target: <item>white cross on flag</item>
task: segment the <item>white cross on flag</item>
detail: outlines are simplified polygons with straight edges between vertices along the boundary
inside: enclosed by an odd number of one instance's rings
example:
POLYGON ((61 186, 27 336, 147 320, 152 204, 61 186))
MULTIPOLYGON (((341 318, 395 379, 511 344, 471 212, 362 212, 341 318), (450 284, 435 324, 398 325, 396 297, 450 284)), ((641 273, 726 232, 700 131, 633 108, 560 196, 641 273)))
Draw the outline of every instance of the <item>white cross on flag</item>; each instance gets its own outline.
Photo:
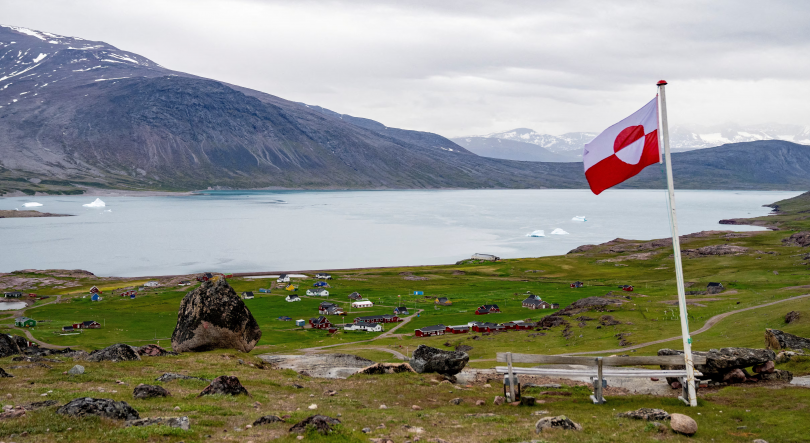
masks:
POLYGON ((583 159, 585 174, 591 189, 597 195, 603 191, 620 183, 638 174, 646 167, 660 161, 660 157, 658 145, 658 110, 656 97, 642 108, 620 122, 610 127, 584 146, 583 159))

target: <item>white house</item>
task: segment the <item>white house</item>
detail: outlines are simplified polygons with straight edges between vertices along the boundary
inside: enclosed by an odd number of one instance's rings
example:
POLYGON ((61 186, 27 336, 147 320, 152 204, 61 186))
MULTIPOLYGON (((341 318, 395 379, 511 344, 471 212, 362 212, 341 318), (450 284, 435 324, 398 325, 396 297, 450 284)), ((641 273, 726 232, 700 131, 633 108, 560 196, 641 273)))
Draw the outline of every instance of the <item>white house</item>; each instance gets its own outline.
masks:
POLYGON ((372 307, 374 306, 372 302, 368 300, 360 300, 362 301, 357 301, 352 303, 352 307, 355 308, 365 308, 372 307))
POLYGON ((300 297, 299 296, 294 294, 290 294, 284 299, 288 302, 297 302, 301 301, 300 297))
POLYGON ((306 295, 317 296, 328 296, 329 294, 328 290, 320 288, 312 288, 314 289, 309 289, 306 291, 306 295))
POLYGON ((348 324, 344 325, 344 330, 351 331, 355 331, 380 332, 383 330, 382 324, 378 323, 356 322, 358 323, 348 324))
POLYGON ((329 280, 327 279, 332 279, 331 275, 327 273, 316 273, 315 277, 318 279, 324 279, 329 280))
POLYGON ((155 287, 159 286, 159 283, 156 281, 149 281, 143 284, 144 287, 155 287))
POLYGON ((281 274, 277 280, 277 283, 288 283, 290 282, 290 278, 289 275, 285 274, 281 274))

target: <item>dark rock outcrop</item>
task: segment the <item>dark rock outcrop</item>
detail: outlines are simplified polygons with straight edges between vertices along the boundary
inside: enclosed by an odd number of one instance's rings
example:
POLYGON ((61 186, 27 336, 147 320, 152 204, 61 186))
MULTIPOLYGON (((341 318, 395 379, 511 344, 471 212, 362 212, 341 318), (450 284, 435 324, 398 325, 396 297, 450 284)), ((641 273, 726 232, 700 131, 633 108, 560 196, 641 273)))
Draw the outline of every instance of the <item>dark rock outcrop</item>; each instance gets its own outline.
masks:
POLYGON ((252 426, 256 426, 270 424, 278 422, 283 422, 285 421, 281 418, 277 416, 273 415, 266 415, 268 416, 263 416, 259 418, 253 422, 252 426))
POLYGON ((810 349, 810 339, 801 337, 778 330, 769 328, 765 330, 765 341, 768 348, 775 349, 810 349))
POLYGON ((136 361, 141 360, 135 348, 129 345, 123 344, 115 344, 103 349, 91 352, 87 358, 87 361, 93 362, 108 361, 114 362, 127 361, 136 361))
POLYGON ((173 428, 177 428, 189 431, 190 425, 188 417, 182 416, 184 417, 158 417, 130 420, 126 422, 126 427, 159 425, 166 426, 173 428))
POLYGON ((4 334, 0 333, 0 358, 6 357, 11 355, 20 354, 21 350, 15 340, 9 335, 4 334))
POLYGON ((13 335, 12 338, 18 346, 20 350, 21 353, 24 353, 27 348, 29 347, 28 343, 29 343, 27 339, 24 337, 16 335, 13 335))
POLYGON ((166 397, 170 395, 168 391, 162 387, 153 385, 148 385, 142 384, 135 387, 133 391, 133 397, 137 399, 143 399, 161 397, 166 397))
POLYGON ((181 374, 173 373, 165 373, 157 378, 156 381, 165 382, 176 380, 196 380, 208 382, 212 381, 207 379, 197 377, 189 376, 181 374))
POLYGON ((180 355, 176 352, 168 351, 161 347, 155 344, 149 344, 137 348, 136 350, 139 356, 159 357, 166 356, 171 356, 180 355))
POLYGON ((438 373, 443 375, 452 376, 459 373, 465 366, 469 360, 468 353, 457 351, 445 351, 424 345, 420 345, 413 353, 410 365, 417 373, 438 373))
POLYGON ((9 374, 4 370, 1 367, 0 369, 0 378, 11 378, 14 376, 10 374, 9 374))
POLYGON ((690 249, 682 250, 682 254, 687 257, 719 256, 728 255, 740 255, 747 252, 750 248, 732 245, 711 245, 695 249, 690 249))
POLYGON ((563 318, 556 314, 552 314, 544 317, 538 322, 537 326, 544 329, 551 328, 558 326, 569 326, 569 322, 563 318))
POLYGON ((546 429, 554 429, 573 430, 580 431, 582 430, 582 426, 572 421, 564 415, 554 417, 546 417, 542 418, 536 422, 535 427, 536 433, 540 434, 546 429))
POLYGON ((795 246, 806 247, 810 246, 810 232, 804 231, 806 232, 801 232, 795 233, 788 237, 782 240, 783 246, 795 246))
POLYGON ((140 418, 138 412, 125 402, 108 399, 101 399, 89 398, 77 398, 56 410, 58 414, 79 417, 90 415, 95 415, 107 418, 121 420, 134 420, 140 418))
POLYGON ((25 405, 21 405, 22 409, 29 410, 36 410, 56 406, 59 402, 55 400, 45 400, 47 401, 33 402, 25 405))
POLYGON ((339 419, 321 415, 315 415, 307 418, 296 424, 289 429, 289 432, 302 434, 306 432, 308 427, 312 427, 318 432, 324 435, 328 434, 333 431, 333 426, 341 424, 339 419))
POLYGON ((198 288, 188 293, 181 302, 177 324, 172 335, 172 349, 177 352, 204 351, 215 349, 234 349, 244 352, 250 352, 259 340, 262 334, 257 322, 241 299, 223 277, 212 281, 205 282, 198 288))
POLYGON ((248 391, 243 387, 237 377, 233 376, 219 376, 210 383, 198 396, 213 395, 217 394, 234 396, 239 395, 249 395, 248 391))
POLYGON ((786 314, 785 319, 785 323, 789 324, 799 320, 801 318, 801 314, 797 311, 791 311, 786 314))
POLYGON ((641 408, 636 410, 623 413, 615 414, 619 417, 650 421, 662 421, 670 419, 670 415, 665 411, 661 409, 645 408, 641 408))
POLYGON ((377 363, 360 370, 358 374, 376 375, 385 374, 390 374, 408 372, 413 373, 417 372, 407 363, 377 363))
MULTIPOLYGON (((753 366, 764 364, 775 359, 776 356, 774 352, 768 349, 736 348, 723 348, 718 350, 713 349, 708 352, 693 351, 693 355, 706 356, 707 362, 703 365, 698 364, 694 367, 703 374, 703 378, 709 378, 715 380, 722 380, 725 375, 736 369, 741 369, 753 366)), ((683 355, 683 351, 668 349, 662 349, 658 351, 658 356, 669 355, 683 355)), ((684 365, 662 365, 660 369, 683 369, 684 365)))

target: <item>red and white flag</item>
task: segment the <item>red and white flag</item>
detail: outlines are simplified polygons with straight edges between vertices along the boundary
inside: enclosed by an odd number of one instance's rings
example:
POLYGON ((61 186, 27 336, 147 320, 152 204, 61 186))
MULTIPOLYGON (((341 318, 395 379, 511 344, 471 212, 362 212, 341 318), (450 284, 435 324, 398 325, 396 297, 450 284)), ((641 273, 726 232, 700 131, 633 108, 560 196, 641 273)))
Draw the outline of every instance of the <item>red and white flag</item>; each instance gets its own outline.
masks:
POLYGON ((646 167, 660 161, 660 157, 658 145, 658 110, 656 97, 642 108, 620 122, 610 127, 584 146, 583 159, 585 174, 591 189, 597 195, 603 191, 620 183, 636 175, 646 167))

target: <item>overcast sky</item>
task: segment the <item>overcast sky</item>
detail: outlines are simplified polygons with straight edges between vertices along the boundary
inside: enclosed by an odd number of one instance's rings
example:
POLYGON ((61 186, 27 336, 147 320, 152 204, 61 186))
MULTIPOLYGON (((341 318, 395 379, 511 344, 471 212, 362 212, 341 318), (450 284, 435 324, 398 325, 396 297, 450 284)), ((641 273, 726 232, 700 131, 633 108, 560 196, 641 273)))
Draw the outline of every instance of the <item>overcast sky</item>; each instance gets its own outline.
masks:
POLYGON ((389 126, 436 132, 448 136, 492 133, 522 127, 553 134, 575 131, 599 131, 635 111, 654 96, 656 80, 667 79, 670 124, 707 125, 732 122, 744 125, 771 122, 810 125, 810 1, 553 1, 367 0, 350 1, 292 0, 0 0, 0 23, 102 41, 149 58, 169 68, 246 86, 291 100, 320 105, 341 113, 371 118, 389 126))

